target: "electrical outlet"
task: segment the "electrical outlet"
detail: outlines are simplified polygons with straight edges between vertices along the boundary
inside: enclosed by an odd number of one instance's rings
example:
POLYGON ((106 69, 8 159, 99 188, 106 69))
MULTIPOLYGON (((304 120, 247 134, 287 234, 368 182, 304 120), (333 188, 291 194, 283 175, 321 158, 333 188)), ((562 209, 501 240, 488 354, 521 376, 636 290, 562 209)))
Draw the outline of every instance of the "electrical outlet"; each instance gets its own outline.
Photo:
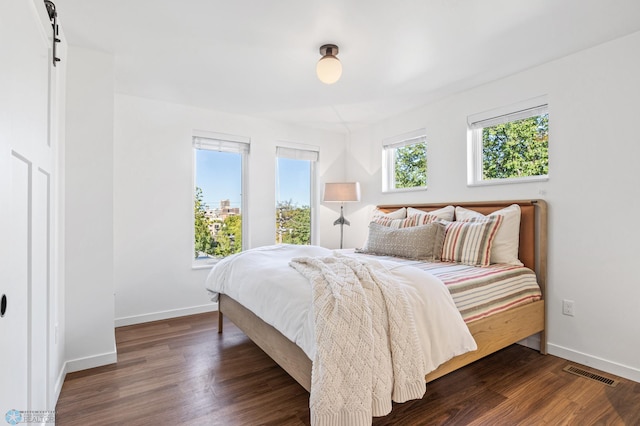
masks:
POLYGON ((574 301, 565 299, 562 304, 562 314, 570 316, 574 316, 574 301))

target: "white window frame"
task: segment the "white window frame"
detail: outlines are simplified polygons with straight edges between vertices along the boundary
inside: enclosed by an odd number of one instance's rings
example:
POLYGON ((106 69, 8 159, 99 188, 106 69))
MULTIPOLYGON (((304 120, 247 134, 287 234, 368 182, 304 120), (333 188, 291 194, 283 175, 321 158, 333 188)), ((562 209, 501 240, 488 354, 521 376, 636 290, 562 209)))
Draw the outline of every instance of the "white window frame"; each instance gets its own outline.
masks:
MULTIPOLYGON (((249 240, 248 199, 247 195, 249 170, 249 158, 251 142, 249 137, 210 132, 194 131, 192 137, 193 163, 192 188, 192 207, 195 202, 195 195, 196 163, 196 149, 201 149, 222 152, 236 153, 241 154, 241 200, 242 230, 242 247, 245 251, 249 246, 249 240)), ((192 259, 192 269, 210 268, 222 259, 220 258, 209 258, 207 259, 192 259)), ((191 230, 192 236, 191 253, 193 253, 195 246, 195 236, 194 231, 193 216, 191 216, 191 230)))
MULTIPOLYGON (((426 130, 425 128, 384 139, 382 143, 382 193, 388 193, 399 192, 420 191, 428 189, 428 167, 427 168, 426 185, 408 188, 395 188, 395 165, 396 159, 395 157, 396 149, 402 147, 419 143, 427 143, 426 130)), ((425 162, 428 165, 428 153, 425 162)))
POLYGON ((306 160, 310 161, 310 204, 311 236, 310 241, 311 245, 318 245, 318 228, 317 207, 319 204, 318 196, 319 192, 317 188, 317 163, 319 160, 319 147, 308 145, 295 144, 279 142, 276 148, 276 165, 278 158, 286 158, 300 160, 306 160))
POLYGON ((541 175, 510 178, 483 179, 483 155, 482 136, 483 128, 490 127, 505 123, 524 119, 548 113, 548 104, 546 96, 541 96, 518 103, 468 116, 467 149, 467 186, 486 186, 508 184, 547 181, 550 175, 541 175))

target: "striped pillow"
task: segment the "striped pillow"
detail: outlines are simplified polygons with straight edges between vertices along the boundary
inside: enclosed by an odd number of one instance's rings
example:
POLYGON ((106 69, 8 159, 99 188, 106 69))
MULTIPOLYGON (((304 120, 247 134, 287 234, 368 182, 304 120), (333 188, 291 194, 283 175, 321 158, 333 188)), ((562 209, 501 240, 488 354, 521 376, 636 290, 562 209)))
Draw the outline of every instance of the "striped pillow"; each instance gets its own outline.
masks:
POLYGON ((439 218, 433 215, 427 214, 418 214, 416 215, 411 215, 404 219, 393 219, 386 217, 382 217, 378 216, 373 218, 372 222, 388 227, 396 229, 418 226, 425 225, 433 222, 439 218))
POLYGON ((451 222, 447 224, 442 254, 441 261, 461 263, 467 265, 485 267, 490 264, 490 256, 492 244, 498 229, 503 220, 503 216, 497 215, 466 222, 451 222))

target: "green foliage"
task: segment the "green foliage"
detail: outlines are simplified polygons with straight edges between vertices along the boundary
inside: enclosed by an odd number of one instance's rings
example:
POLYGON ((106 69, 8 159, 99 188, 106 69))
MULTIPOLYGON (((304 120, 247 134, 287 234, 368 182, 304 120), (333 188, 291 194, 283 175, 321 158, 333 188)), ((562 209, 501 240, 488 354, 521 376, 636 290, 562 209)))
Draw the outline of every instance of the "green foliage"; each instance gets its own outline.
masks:
POLYGON ((311 231, 310 206, 305 206, 299 207, 290 201, 281 201, 277 203, 275 220, 276 230, 276 243, 283 243, 303 245, 309 245, 311 242, 311 231))
POLYGON ((427 150, 426 143, 422 142, 398 148, 395 151, 395 188, 408 188, 426 186, 427 180, 427 163, 426 152, 427 150))
POLYGON ((483 154, 483 179, 497 179, 544 175, 548 174, 548 113, 538 116, 484 128, 482 132, 483 154))
POLYGON ((205 254, 210 256, 223 257, 236 253, 242 250, 242 220, 241 215, 232 215, 225 218, 215 236, 210 232, 210 227, 215 222, 206 215, 207 206, 203 201, 203 197, 202 190, 196 186, 194 212, 195 220, 194 230, 195 242, 195 257, 205 254))
POLYGON ((194 216, 195 220, 194 230, 195 234, 195 257, 197 258, 201 252, 212 255, 214 252, 215 246, 215 242, 209 228, 211 221, 205 214, 207 207, 203 201, 203 196, 201 188, 197 187, 196 186, 195 195, 194 216))
POLYGON ((225 218, 216 236, 216 245, 214 255, 220 257, 224 257, 242 251, 242 219, 241 215, 232 215, 225 218))

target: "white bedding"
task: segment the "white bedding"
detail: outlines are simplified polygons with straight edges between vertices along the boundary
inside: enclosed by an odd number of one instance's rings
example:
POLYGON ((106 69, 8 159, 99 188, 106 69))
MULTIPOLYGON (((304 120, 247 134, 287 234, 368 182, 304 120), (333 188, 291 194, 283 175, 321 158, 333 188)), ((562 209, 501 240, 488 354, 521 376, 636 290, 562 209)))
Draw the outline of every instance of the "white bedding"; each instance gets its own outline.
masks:
MULTIPOLYGON (((313 257, 330 256, 332 251, 321 247, 311 246, 277 245, 248 250, 226 258, 214 266, 207 278, 206 288, 213 293, 215 302, 218 293, 224 293, 239 302, 300 347, 313 361, 316 351, 314 333, 310 282, 288 264, 293 257, 309 256, 313 257)), ((477 349, 475 342, 456 307, 447 288, 440 280, 429 273, 416 268, 391 261, 376 261, 402 286, 406 288, 415 312, 417 331, 425 358, 425 374, 434 370, 441 364, 455 356, 477 349)))

